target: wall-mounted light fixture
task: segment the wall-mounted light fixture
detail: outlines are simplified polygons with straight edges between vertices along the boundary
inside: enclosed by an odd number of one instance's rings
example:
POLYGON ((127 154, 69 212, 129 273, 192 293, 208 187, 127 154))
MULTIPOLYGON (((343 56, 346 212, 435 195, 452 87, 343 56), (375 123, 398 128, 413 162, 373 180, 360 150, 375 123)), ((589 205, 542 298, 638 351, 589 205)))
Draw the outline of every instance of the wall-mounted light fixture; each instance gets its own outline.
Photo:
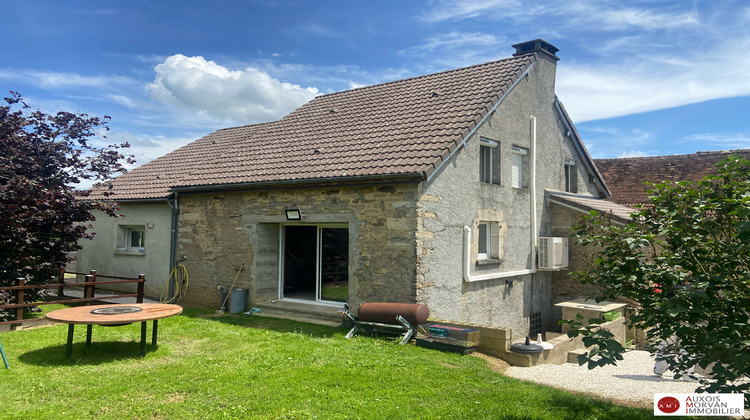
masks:
POLYGON ((302 215, 300 210, 298 209, 287 209, 285 210, 286 218, 288 221, 298 221, 302 220, 302 215))

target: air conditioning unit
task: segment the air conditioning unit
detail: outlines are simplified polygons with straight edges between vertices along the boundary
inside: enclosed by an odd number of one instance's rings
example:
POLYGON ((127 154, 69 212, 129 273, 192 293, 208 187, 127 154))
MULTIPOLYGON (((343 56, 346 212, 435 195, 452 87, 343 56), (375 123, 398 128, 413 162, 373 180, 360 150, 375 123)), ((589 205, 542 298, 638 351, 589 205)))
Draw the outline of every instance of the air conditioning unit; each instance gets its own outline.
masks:
POLYGON ((568 238, 556 237, 539 237, 538 262, 538 270, 557 270, 569 267, 568 266, 568 238))

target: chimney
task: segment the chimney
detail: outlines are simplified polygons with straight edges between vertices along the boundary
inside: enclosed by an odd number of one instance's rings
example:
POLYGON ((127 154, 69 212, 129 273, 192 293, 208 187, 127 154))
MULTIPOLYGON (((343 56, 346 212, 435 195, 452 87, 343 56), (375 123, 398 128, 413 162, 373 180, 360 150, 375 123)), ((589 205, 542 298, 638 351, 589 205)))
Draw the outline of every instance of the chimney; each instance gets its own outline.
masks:
POLYGON ((512 55, 515 56, 514 57, 527 54, 534 53, 538 52, 545 53, 553 57, 557 60, 560 58, 555 55, 560 50, 542 39, 537 39, 512 45, 512 47, 516 49, 516 53, 512 55))

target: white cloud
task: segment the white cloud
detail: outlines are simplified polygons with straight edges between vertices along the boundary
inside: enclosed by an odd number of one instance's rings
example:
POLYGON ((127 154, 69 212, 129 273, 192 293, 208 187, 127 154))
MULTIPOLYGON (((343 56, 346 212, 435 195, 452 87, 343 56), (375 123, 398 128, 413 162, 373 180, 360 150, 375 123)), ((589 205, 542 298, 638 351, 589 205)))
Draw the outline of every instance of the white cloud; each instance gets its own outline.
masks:
POLYGON ((476 17, 482 14, 492 13, 493 10, 512 10, 519 5, 518 0, 442 0, 436 2, 434 7, 423 14, 420 19, 429 22, 439 22, 447 20, 467 19, 476 17))
POLYGON ((575 120, 579 122, 633 114, 701 102, 714 99, 750 95, 750 80, 745 69, 750 68, 750 57, 736 52, 750 49, 750 39, 733 39, 728 42, 713 45, 709 60, 705 50, 683 51, 678 55, 647 54, 635 55, 612 64, 592 63, 559 63, 556 90, 575 120))
POLYGON ((699 143, 704 149, 710 147, 712 150, 719 146, 723 150, 750 149, 750 136, 746 134, 736 133, 700 133, 687 136, 683 138, 686 141, 699 143))
POLYGON ((498 59, 502 54, 503 49, 508 48, 511 42, 506 39, 499 38, 493 35, 480 33, 468 33, 453 31, 451 32, 438 34, 429 38, 421 44, 398 52, 402 56, 427 58, 419 63, 417 67, 423 74, 448 69, 457 68, 490 61, 498 59))
POLYGON ((412 52, 426 52, 433 51, 437 49, 452 49, 472 47, 484 47, 497 45, 501 42, 493 35, 478 33, 462 33, 454 31, 446 34, 439 34, 428 39, 426 43, 411 49, 412 52))
POLYGON ((638 128, 623 130, 617 127, 608 125, 590 125, 594 123, 578 125, 578 129, 582 136, 589 152, 593 158, 603 158, 643 156, 658 155, 658 151, 653 149, 654 143, 654 135, 650 132, 638 128), (652 148, 647 150, 635 150, 628 152, 623 152, 623 145, 634 148, 652 148))
POLYGON ((170 105, 219 118, 245 123, 276 120, 307 102, 318 94, 317 88, 311 87, 303 88, 298 85, 281 82, 263 71, 250 67, 240 71, 230 70, 212 61, 207 61, 202 57, 188 57, 178 54, 169 57, 161 64, 155 67, 156 78, 148 87, 152 98, 170 105))
MULTIPOLYGON (((659 30, 676 29, 699 24, 698 15, 692 10, 686 11, 675 11, 673 5, 667 4, 657 10, 652 3, 648 8, 633 7, 631 1, 613 0, 570 0, 563 2, 552 0, 532 2, 521 2, 517 0, 438 0, 432 9, 428 10, 420 16, 421 20, 432 23, 437 23, 450 20, 484 19, 496 21, 511 20, 517 23, 533 21, 541 22, 549 18, 555 18, 555 27, 593 30, 599 32, 611 32, 631 28, 637 28, 649 30, 659 30)), ((537 31, 545 25, 538 25, 537 31)))
POLYGON ((67 88, 111 88, 115 86, 135 86, 138 82, 128 77, 110 75, 104 76, 85 76, 80 74, 33 70, 29 69, 22 70, 10 68, 0 68, 0 79, 29 84, 41 87, 46 89, 67 88))
POLYGON ((627 151, 622 153, 617 157, 620 158, 644 157, 649 156, 650 156, 647 152, 639 151, 627 151))
MULTIPOLYGON (((586 52, 578 55, 580 61, 567 60, 564 47, 560 54, 556 89, 575 121, 580 122, 645 112, 722 98, 750 95, 750 80, 747 76, 750 57, 741 52, 750 50, 750 38, 746 29, 750 23, 750 7, 738 7, 738 2, 730 1, 706 5, 684 2, 634 2, 622 0, 574 0, 559 2, 550 0, 521 5, 515 0, 482 1, 478 0, 437 0, 421 19, 435 24, 447 21, 459 21, 455 26, 485 21, 498 23, 516 31, 505 36, 524 37, 533 26, 534 36, 550 36, 553 29, 556 39, 565 39, 568 44, 586 52)), ((475 32, 461 35, 458 31, 431 38, 410 52, 429 52, 430 63, 463 65, 483 62, 475 55, 484 46, 478 41, 491 39, 492 35, 475 32), (462 54, 469 54, 464 62, 458 61, 462 54)), ((555 38, 546 39, 555 45, 555 38)))

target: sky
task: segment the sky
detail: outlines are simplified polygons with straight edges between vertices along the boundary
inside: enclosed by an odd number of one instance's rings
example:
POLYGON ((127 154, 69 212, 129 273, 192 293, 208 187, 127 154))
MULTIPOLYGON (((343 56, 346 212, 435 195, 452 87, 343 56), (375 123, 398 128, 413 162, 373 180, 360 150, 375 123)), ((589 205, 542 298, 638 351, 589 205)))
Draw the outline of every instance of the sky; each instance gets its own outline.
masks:
POLYGON ((111 117, 107 142, 129 142, 138 166, 218 129, 276 120, 319 95, 508 58, 515 52, 511 44, 541 38, 559 48, 556 90, 593 158, 610 158, 664 155, 750 148, 750 3, 746 0, 689 1, 685 0, 553 0, 309 1, 81 0, 3 0, 0 10, 4 49, 0 62, 0 98, 16 90, 31 107, 50 113, 65 111, 111 117))

